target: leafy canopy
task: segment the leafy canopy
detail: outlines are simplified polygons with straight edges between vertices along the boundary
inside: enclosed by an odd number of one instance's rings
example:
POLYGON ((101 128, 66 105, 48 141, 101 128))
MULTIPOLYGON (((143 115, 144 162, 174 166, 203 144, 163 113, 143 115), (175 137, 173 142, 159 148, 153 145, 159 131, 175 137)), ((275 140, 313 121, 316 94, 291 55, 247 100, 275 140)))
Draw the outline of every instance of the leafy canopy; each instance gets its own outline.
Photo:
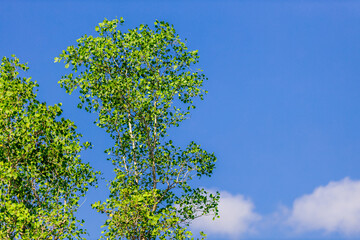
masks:
POLYGON ((1 62, 0 69, 0 239, 78 239, 86 232, 78 226, 83 222, 75 218, 74 214, 79 206, 79 198, 84 196, 89 186, 96 184, 96 174, 89 165, 82 162, 78 155, 81 150, 90 146, 87 142, 81 145, 79 139, 81 135, 75 132, 76 127, 72 121, 63 118, 59 119, 61 114, 61 104, 49 106, 36 100, 36 94, 34 90, 38 85, 29 78, 20 78, 17 71, 29 69, 25 64, 21 64, 15 56, 11 59, 4 57, 1 62))
POLYGON ((69 46, 54 62, 63 61, 67 69, 71 65, 72 72, 61 79, 60 84, 70 95, 75 89, 80 88, 80 101, 78 107, 98 114, 96 124, 107 131, 114 141, 114 145, 105 151, 110 155, 109 159, 114 164, 116 176, 110 183, 110 195, 106 201, 93 204, 94 208, 108 216, 103 234, 106 239, 190 239, 192 234, 186 229, 192 220, 203 215, 213 213, 217 215, 218 194, 208 194, 204 189, 190 187, 189 182, 193 177, 210 176, 214 168, 215 156, 202 149, 199 145, 192 142, 184 149, 175 146, 167 134, 170 127, 177 126, 189 115, 191 109, 195 108, 194 101, 197 97, 202 99, 205 92, 202 87, 205 75, 193 67, 199 60, 198 51, 189 51, 172 26, 165 22, 155 21, 153 30, 146 24, 122 33, 118 28, 119 20, 105 20, 95 28, 99 36, 95 37, 86 35, 77 40, 77 46, 69 46))

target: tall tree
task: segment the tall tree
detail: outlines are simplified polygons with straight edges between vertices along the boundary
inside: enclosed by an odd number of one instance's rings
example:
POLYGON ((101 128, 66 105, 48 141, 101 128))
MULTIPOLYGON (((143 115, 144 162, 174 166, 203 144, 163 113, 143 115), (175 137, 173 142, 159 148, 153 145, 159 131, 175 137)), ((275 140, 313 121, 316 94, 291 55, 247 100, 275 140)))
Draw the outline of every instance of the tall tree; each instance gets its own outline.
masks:
POLYGON ((167 134, 169 128, 175 126, 187 118, 191 109, 195 108, 194 98, 202 99, 205 92, 202 87, 205 76, 198 70, 191 69, 197 63, 199 58, 197 51, 189 51, 172 26, 165 22, 156 21, 153 30, 146 24, 125 32, 118 30, 119 20, 105 20, 94 29, 99 33, 99 37, 85 36, 77 40, 77 46, 69 46, 54 62, 63 61, 66 68, 72 65, 72 72, 61 79, 60 84, 70 95, 76 88, 80 88, 80 102, 78 106, 90 112, 98 112, 97 125, 107 131, 114 141, 114 146, 106 150, 115 168, 116 177, 110 182, 110 195, 106 201, 93 204, 94 208, 108 216, 103 237, 107 239, 188 239, 193 234, 186 228, 192 220, 200 216, 213 213, 217 215, 218 194, 209 194, 204 189, 190 187, 189 182, 193 177, 210 176, 214 168, 215 156, 206 152, 192 141, 184 150, 174 145, 167 134))
POLYGON ((49 106, 36 100, 35 89, 38 85, 29 78, 22 78, 18 76, 20 70, 25 70, 29 68, 14 57, 10 59, 3 57, 0 67, 0 239, 82 239, 81 235, 86 232, 80 226, 83 222, 75 218, 74 214, 79 206, 79 198, 83 196, 90 185, 96 184, 96 174, 89 165, 82 162, 78 155, 81 150, 90 146, 87 142, 82 146, 79 141, 80 134, 76 133, 74 123, 64 118, 59 119, 62 111, 59 104, 53 106, 49 106))

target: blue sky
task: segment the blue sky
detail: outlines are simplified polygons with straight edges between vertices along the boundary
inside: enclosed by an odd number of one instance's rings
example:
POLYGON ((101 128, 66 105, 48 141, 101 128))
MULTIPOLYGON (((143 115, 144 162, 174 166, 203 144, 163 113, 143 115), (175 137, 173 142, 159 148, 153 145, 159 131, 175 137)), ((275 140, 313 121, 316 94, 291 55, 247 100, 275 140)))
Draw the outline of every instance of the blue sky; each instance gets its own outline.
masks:
MULTIPOLYGON (((66 72, 62 64, 55 64, 53 60, 66 47, 85 34, 95 34, 94 27, 105 18, 123 17, 125 22, 123 30, 137 26, 143 23, 151 25, 157 19, 167 21, 174 25, 181 38, 186 38, 190 49, 199 49, 201 67, 209 79, 204 87, 210 92, 184 124, 170 133, 179 145, 194 140, 208 150, 216 154, 218 161, 213 177, 195 182, 200 186, 221 191, 225 197, 222 204, 223 217, 216 223, 208 223, 206 219, 193 225, 208 229, 209 239, 337 239, 360 238, 360 111, 360 1, 249 1, 50 1, 0 1, 0 57, 14 54, 30 66, 29 75, 40 84, 38 97, 49 104, 63 102, 64 116, 76 122, 85 139, 95 144, 93 150, 82 153, 83 161, 88 161, 97 169, 103 171, 105 178, 112 178, 111 164, 106 162, 103 150, 112 143, 106 134, 92 124, 96 116, 76 108, 77 96, 68 96, 57 83, 66 72)), ((90 204, 106 197, 106 191, 99 189, 90 191, 78 214, 85 219, 90 234, 89 239, 97 239, 104 217, 91 210, 90 204)))

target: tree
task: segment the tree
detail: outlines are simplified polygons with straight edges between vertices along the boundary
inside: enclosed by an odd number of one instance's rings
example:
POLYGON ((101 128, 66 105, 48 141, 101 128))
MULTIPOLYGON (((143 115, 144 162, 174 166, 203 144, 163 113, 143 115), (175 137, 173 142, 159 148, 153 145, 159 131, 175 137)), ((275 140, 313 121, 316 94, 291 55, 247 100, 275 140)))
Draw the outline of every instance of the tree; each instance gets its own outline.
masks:
POLYGON ((81 150, 90 146, 87 142, 81 145, 79 141, 80 135, 75 131, 76 127, 72 121, 63 118, 59 119, 61 112, 60 104, 49 106, 36 100, 36 94, 34 90, 38 85, 29 78, 20 78, 17 71, 29 69, 25 64, 21 64, 14 55, 12 59, 3 57, 0 67, 0 239, 79 239, 85 231, 79 227, 82 222, 75 218, 74 214, 79 206, 79 198, 83 196, 90 186, 96 184, 96 174, 89 165, 82 162, 78 155, 81 150))
POLYGON ((95 124, 107 131, 114 141, 114 146, 106 150, 115 168, 116 177, 110 183, 110 195, 106 201, 93 204, 93 208, 108 216, 103 234, 106 239, 189 239, 192 234, 187 229, 191 220, 206 214, 217 214, 218 194, 209 194, 204 189, 190 187, 189 182, 193 177, 210 176, 214 168, 215 156, 208 153, 192 141, 184 150, 175 146, 167 134, 169 128, 175 126, 187 118, 191 109, 195 108, 194 98, 203 99, 205 91, 201 88, 206 77, 198 70, 192 70, 192 66, 197 63, 199 57, 197 51, 189 51, 174 30, 167 22, 156 21, 154 31, 147 25, 142 25, 125 33, 117 29, 120 20, 105 20, 95 28, 99 37, 85 36, 77 40, 77 46, 68 46, 54 62, 64 61, 66 69, 72 65, 72 72, 64 76, 60 81, 61 86, 70 94, 76 89, 80 89, 80 102, 78 107, 99 114, 95 124))

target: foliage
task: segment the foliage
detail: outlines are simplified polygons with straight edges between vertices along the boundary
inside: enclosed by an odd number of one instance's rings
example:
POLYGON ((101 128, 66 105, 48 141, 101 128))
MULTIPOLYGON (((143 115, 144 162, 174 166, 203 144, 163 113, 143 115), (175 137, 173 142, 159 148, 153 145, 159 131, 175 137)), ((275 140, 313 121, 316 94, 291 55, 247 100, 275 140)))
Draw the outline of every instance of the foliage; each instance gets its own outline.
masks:
POLYGON ((94 208, 108 216, 103 234, 106 239, 190 239, 192 234, 187 229, 191 220, 206 214, 217 214, 218 194, 209 194, 203 189, 190 187, 189 182, 193 177, 210 176, 214 168, 215 156, 206 152, 192 141, 184 151, 174 145, 167 135, 168 129, 186 119, 191 109, 195 108, 194 98, 202 99, 205 91, 201 89, 205 76, 198 70, 192 70, 192 66, 197 63, 199 57, 197 51, 189 51, 172 26, 157 20, 153 31, 148 25, 142 25, 125 33, 117 29, 119 20, 105 20, 95 28, 99 37, 85 36, 77 40, 77 46, 69 46, 54 62, 64 61, 66 69, 71 65, 73 71, 61 79, 60 84, 70 95, 76 88, 80 88, 80 99, 79 108, 98 113, 97 125, 107 131, 114 141, 114 146, 106 151, 115 167, 116 177, 110 183, 110 196, 106 201, 93 204, 94 208))
POLYGON ((89 186, 96 184, 96 175, 88 164, 82 163, 78 155, 81 150, 88 147, 89 143, 80 146, 79 139, 80 135, 75 131, 76 127, 72 121, 63 118, 59 119, 61 112, 60 104, 49 106, 36 100, 36 94, 33 89, 38 85, 29 78, 20 78, 17 70, 25 70, 29 68, 14 57, 10 59, 3 57, 0 68, 0 239, 79 239, 84 232, 80 227, 83 222, 75 218, 74 214, 79 206, 79 198, 84 196, 89 186))

